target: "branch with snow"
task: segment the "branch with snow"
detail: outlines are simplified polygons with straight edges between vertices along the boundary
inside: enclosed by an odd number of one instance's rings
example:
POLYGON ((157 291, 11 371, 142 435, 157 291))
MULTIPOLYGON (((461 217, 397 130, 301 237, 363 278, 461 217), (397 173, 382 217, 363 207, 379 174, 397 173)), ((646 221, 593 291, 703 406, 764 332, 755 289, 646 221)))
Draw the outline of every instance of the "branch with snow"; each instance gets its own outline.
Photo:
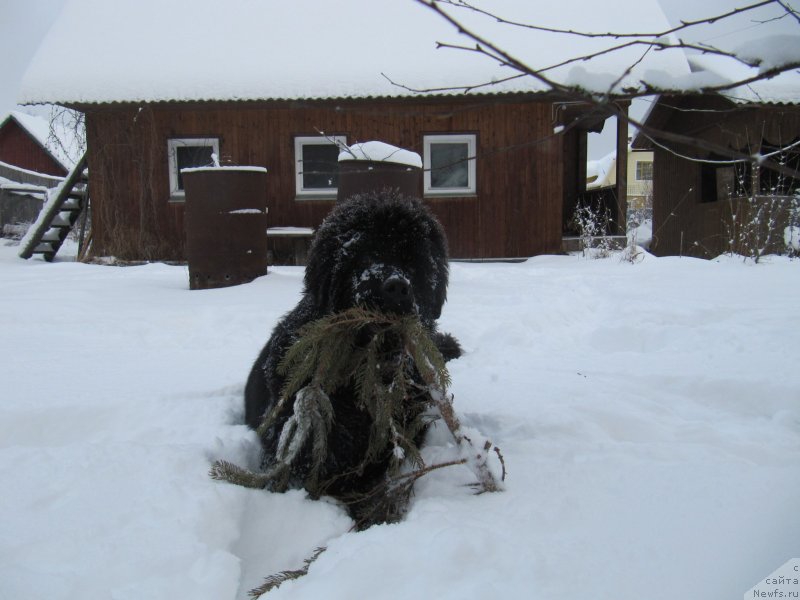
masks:
POLYGON ((442 389, 432 388, 431 393, 436 407, 459 447, 463 456, 462 460, 473 472, 477 479, 477 488, 479 493, 501 491, 506 474, 505 462, 502 454, 497 446, 477 432, 471 430, 468 437, 453 407, 453 396, 442 389), (499 479, 492 471, 489 465, 490 452, 494 452, 500 462, 502 469, 499 479))
MULTIPOLYGON (((600 56, 618 53, 641 45, 645 54, 651 50, 684 52, 693 51, 704 54, 720 56, 747 67, 758 67, 760 71, 727 81, 697 85, 697 93, 730 91, 745 85, 772 78, 784 72, 800 68, 800 52, 783 51, 766 60, 763 55, 764 47, 757 53, 727 50, 707 43, 692 43, 676 37, 677 33, 702 25, 714 24, 771 5, 780 7, 786 16, 798 17, 793 8, 778 0, 766 0, 701 19, 682 21, 682 25, 655 32, 614 32, 598 33, 561 28, 546 27, 507 19, 497 13, 480 8, 465 0, 415 0, 420 4, 430 9, 474 43, 469 45, 438 42, 436 48, 478 53, 518 72, 502 80, 503 82, 519 77, 532 77, 550 89, 587 102, 604 101, 612 95, 619 99, 628 99, 660 93, 674 92, 683 89, 671 87, 668 83, 645 79, 620 89, 623 81, 635 65, 636 60, 615 76, 604 92, 589 89, 579 83, 567 84, 558 81, 548 73, 560 67, 584 63, 600 56), (487 38, 466 25, 443 7, 475 13, 500 24, 535 31, 589 38, 599 38, 624 41, 594 51, 565 58, 554 64, 542 65, 528 64, 505 48, 500 41, 487 38)), ((420 92, 449 91, 471 91, 483 86, 496 85, 499 81, 460 87, 415 89, 403 85, 404 89, 420 92)))
POLYGON ((647 96, 691 91, 695 93, 731 93, 800 68, 800 44, 793 35, 783 43, 749 44, 735 50, 728 50, 706 43, 691 43, 676 36, 697 27, 718 23, 771 6, 782 12, 776 19, 790 18, 800 22, 800 15, 783 0, 764 0, 699 19, 681 21, 680 25, 659 31, 623 32, 610 31, 601 33, 573 29, 548 27, 507 18, 496 11, 486 10, 467 0, 415 0, 419 4, 428 8, 470 40, 471 44, 437 43, 437 48, 481 55, 514 72, 505 78, 456 87, 417 88, 395 81, 384 75, 391 83, 405 90, 421 93, 470 92, 482 90, 519 78, 531 78, 569 101, 576 101, 605 110, 629 125, 633 126, 654 143, 672 152, 664 143, 683 145, 727 157, 732 161, 747 162, 758 160, 762 166, 791 177, 800 178, 795 170, 762 157, 756 157, 692 137, 655 129, 631 118, 616 102, 647 96), (529 64, 504 47, 502 38, 491 39, 465 24, 465 20, 455 16, 459 10, 463 16, 475 15, 511 28, 586 38, 607 39, 611 42, 606 47, 562 59, 557 63, 542 65, 529 64), (698 55, 718 57, 740 68, 736 74, 722 78, 694 72, 686 79, 673 79, 654 72, 631 83, 630 76, 647 53, 654 52, 694 52, 698 55), (637 47, 642 47, 642 53, 608 78, 605 87, 596 85, 600 78, 579 65, 601 56, 619 54, 637 47), (557 69, 569 65, 577 66, 566 81, 550 75, 557 69))

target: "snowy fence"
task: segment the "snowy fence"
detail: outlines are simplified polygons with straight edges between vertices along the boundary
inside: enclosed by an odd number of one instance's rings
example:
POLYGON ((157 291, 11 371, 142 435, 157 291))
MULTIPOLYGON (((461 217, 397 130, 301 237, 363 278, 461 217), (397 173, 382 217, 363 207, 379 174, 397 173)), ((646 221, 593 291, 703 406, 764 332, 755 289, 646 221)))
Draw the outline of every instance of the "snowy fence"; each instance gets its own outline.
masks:
POLYGON ((3 236, 11 236, 16 237, 23 234, 28 225, 36 219, 42 207, 47 189, 55 187, 60 184, 63 178, 47 175, 24 169, 0 161, 0 230, 3 236))

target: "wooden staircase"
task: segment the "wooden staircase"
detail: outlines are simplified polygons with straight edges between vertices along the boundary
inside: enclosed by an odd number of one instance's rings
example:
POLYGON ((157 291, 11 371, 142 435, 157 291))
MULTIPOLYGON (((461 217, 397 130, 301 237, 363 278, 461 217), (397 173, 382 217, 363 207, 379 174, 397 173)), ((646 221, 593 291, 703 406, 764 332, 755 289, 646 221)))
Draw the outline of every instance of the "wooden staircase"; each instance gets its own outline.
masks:
POLYGON ((58 251, 83 210, 87 201, 85 192, 74 188, 81 183, 85 183, 83 173, 87 163, 85 153, 60 185, 48 192, 48 198, 37 219, 21 242, 19 256, 24 259, 29 259, 35 254, 41 254, 46 261, 52 261, 58 251))

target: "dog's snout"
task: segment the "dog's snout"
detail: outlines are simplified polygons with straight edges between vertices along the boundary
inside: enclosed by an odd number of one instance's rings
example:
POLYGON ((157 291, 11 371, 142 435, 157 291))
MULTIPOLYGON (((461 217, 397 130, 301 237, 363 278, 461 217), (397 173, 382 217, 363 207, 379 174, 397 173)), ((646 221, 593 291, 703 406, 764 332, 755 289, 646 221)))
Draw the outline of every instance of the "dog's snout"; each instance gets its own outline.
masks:
POLYGON ((384 303, 387 308, 400 312, 410 312, 413 306, 413 296, 410 284, 406 279, 396 276, 392 276, 385 280, 382 286, 382 294, 384 303))

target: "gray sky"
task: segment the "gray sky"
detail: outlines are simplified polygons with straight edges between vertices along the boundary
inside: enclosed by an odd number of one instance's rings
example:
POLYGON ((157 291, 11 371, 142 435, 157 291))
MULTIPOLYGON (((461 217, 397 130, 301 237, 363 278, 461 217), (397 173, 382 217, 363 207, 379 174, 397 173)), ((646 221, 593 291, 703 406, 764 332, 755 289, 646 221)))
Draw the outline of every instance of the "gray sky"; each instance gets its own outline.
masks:
POLYGON ((65 0, 0 0, 0 83, 0 118, 14 108, 19 84, 27 67, 41 40, 55 19, 65 0))

